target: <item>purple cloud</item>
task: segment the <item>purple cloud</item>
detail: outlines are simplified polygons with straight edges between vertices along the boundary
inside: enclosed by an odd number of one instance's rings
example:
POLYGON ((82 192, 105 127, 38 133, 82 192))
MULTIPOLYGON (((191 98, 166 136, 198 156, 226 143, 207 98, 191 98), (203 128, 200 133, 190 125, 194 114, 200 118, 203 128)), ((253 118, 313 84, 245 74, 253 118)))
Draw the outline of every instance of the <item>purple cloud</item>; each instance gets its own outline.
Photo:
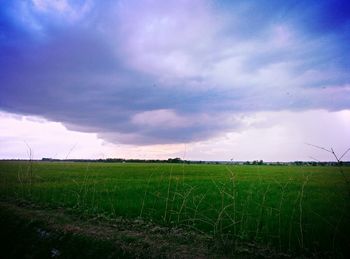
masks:
POLYGON ((105 139, 117 143, 149 144, 160 143, 179 143, 206 139, 241 125, 231 115, 248 111, 298 110, 319 108, 333 110, 348 109, 350 102, 350 82, 347 46, 339 41, 349 37, 349 20, 344 16, 336 23, 334 31, 316 31, 317 26, 309 27, 297 18, 299 14, 306 21, 312 19, 327 22, 322 8, 310 4, 314 12, 307 11, 304 5, 291 7, 289 3, 276 3, 276 12, 271 14, 267 7, 245 1, 232 4, 221 2, 214 4, 207 1, 107 1, 102 4, 97 1, 53 1, 35 0, 29 1, 13 1, 2 6, 0 13, 0 89, 0 109, 14 113, 39 115, 53 121, 60 121, 69 128, 87 132, 96 132, 105 139))

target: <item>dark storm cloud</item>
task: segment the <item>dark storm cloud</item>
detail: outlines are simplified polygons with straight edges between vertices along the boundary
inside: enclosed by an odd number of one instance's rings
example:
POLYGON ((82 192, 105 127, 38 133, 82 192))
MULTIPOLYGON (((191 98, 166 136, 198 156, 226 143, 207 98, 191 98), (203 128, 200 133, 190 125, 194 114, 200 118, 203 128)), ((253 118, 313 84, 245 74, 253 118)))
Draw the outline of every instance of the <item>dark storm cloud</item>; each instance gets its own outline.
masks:
POLYGON ((345 11, 348 6, 310 3, 308 9, 303 4, 272 2, 267 5, 250 2, 224 3, 217 6, 207 4, 206 1, 180 1, 173 3, 146 1, 128 1, 108 2, 107 6, 97 1, 38 1, 15 1, 2 5, 0 12, 0 88, 0 109, 14 113, 38 115, 54 121, 60 121, 71 129, 97 133, 108 141, 138 144, 170 143, 187 142, 204 139, 240 125, 231 115, 239 112, 268 110, 325 108, 334 110, 348 108, 350 103, 348 66, 349 54, 347 45, 339 40, 349 38, 349 20, 345 11), (326 23, 335 30, 325 28, 322 23, 326 23), (306 25, 311 19, 315 24, 306 25))

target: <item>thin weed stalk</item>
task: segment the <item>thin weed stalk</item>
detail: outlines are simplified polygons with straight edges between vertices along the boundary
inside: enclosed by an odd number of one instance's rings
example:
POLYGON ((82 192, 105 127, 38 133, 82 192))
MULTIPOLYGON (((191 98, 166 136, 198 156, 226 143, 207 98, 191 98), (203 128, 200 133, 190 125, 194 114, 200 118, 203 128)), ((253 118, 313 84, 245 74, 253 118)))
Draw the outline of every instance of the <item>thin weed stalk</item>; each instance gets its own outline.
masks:
POLYGON ((153 174, 153 171, 148 178, 147 185, 145 189, 144 196, 142 202, 140 213, 139 217, 142 218, 144 210, 145 202, 147 194, 149 187, 149 183, 150 185, 151 178, 153 174))
POLYGON ((173 164, 171 167, 171 169, 169 175, 168 187, 167 192, 165 207, 163 219, 165 223, 167 219, 168 207, 169 200, 170 194, 171 180, 173 168, 173 164))
POLYGON ((303 203, 302 205, 304 195, 304 191, 305 187, 309 180, 309 174, 304 180, 301 187, 299 198, 299 223, 300 239, 300 243, 301 249, 304 249, 304 237, 303 220, 303 203))

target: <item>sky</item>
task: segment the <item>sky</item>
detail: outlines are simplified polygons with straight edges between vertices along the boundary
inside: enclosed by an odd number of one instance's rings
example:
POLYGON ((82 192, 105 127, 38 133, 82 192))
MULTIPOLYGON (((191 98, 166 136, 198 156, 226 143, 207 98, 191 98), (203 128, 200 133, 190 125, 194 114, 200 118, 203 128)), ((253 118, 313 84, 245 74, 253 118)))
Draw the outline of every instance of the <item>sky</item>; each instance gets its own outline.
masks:
POLYGON ((340 155, 350 147, 350 2, 341 0, 277 1, 180 0, 174 1, 139 0, 54 0, 0 0, 0 158, 28 158, 29 146, 34 158, 48 157, 57 158, 105 158, 112 157, 149 159, 175 157, 194 160, 244 160, 286 161, 314 159, 324 161, 333 159, 329 153, 305 144, 310 143, 321 147, 332 148, 340 155))

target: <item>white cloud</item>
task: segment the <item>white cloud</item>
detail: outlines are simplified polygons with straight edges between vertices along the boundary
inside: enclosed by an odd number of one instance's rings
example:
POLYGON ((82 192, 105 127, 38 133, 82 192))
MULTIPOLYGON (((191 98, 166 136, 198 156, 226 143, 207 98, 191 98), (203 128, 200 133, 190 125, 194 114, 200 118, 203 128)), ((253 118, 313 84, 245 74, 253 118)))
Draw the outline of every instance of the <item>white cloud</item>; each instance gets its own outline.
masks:
POLYGON ((51 122, 39 117, 27 116, 22 116, 1 112, 0 115, 0 123, 2 126, 0 129, 0 141, 1 143, 0 158, 28 158, 28 146, 33 150, 33 157, 39 159, 43 157, 60 158, 78 158, 82 157, 89 158, 94 158, 99 157, 98 153, 105 152, 112 152, 111 145, 105 145, 103 140, 97 138, 96 134, 76 132, 67 130, 60 122, 51 122))
MULTIPOLYGON (((294 112, 283 111, 279 112, 262 112, 244 115, 242 120, 245 121, 247 126, 238 131, 227 133, 220 137, 192 144, 188 146, 188 156, 193 159, 222 160, 229 160, 233 158, 236 160, 249 160, 262 159, 266 161, 276 161, 311 160, 310 156, 322 160, 328 161, 334 159, 329 153, 316 149, 304 144, 309 143, 328 148, 333 147, 337 153, 341 153, 350 147, 350 110, 344 110, 336 112, 330 112, 323 110, 310 110, 312 111, 294 112)), ((350 160, 349 156, 345 159, 350 160)))
MULTIPOLYGON (((131 145, 118 145, 107 143, 100 139, 94 133, 84 133, 67 130, 61 123, 47 121, 37 117, 19 116, 7 113, 0 113, 0 139, 1 145, 0 158, 28 158, 26 143, 31 147, 34 153, 34 158, 48 157, 59 158, 65 158, 68 154, 70 158, 102 158, 113 157, 149 159, 166 159, 170 157, 178 157, 195 160, 249 160, 262 159, 266 161, 276 161, 311 160, 310 156, 322 160, 328 161, 333 159, 331 154, 304 144, 309 143, 328 148, 332 147, 340 154, 350 147, 350 110, 344 110, 336 112, 330 112, 323 110, 312 110, 301 112, 265 112, 241 114, 235 118, 241 121, 241 128, 232 132, 225 133, 218 137, 203 141, 194 142, 186 144, 168 144, 143 146, 131 145)), ((349 155, 345 159, 350 160, 349 155)))

